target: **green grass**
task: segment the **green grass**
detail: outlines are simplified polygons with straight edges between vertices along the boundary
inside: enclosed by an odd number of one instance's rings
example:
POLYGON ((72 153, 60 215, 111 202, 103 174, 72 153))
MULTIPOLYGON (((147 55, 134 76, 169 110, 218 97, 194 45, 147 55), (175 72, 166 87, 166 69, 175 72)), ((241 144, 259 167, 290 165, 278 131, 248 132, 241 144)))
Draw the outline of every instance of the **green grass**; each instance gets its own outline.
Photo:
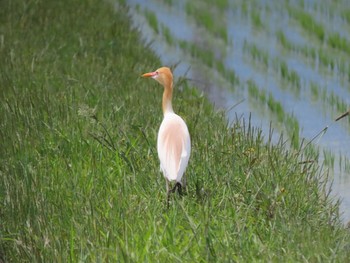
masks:
POLYGON ((161 24, 162 32, 163 35, 167 44, 169 45, 173 45, 175 41, 172 35, 171 36, 171 32, 169 28, 163 24, 161 24))
POLYGON ((280 64, 280 73, 283 79, 284 79, 289 83, 295 88, 295 93, 299 95, 300 94, 301 84, 300 78, 297 72, 293 70, 288 69, 287 63, 285 61, 281 61, 280 64))
MULTIPOLYGON (((217 2, 216 0, 216 4, 215 2, 217 8, 222 11, 228 10, 226 9, 229 8, 229 1, 227 0, 218 0, 217 2)), ((210 0, 209 3, 212 3, 210 0)))
POLYGON ((210 2, 205 4, 201 3, 202 4, 196 4, 195 2, 187 1, 185 8, 186 13, 189 17, 193 17, 199 27, 203 28, 211 33, 215 38, 219 38, 225 42, 223 43, 227 43, 228 37, 226 26, 226 21, 221 17, 222 9, 225 5, 225 1, 219 1, 214 5, 210 2))
POLYGON ((266 69, 267 71, 269 64, 269 56, 270 58, 269 52, 258 47, 256 44, 245 41, 244 43, 243 50, 244 52, 249 53, 250 56, 255 60, 261 63, 265 71, 266 69))
MULTIPOLYGON (((318 44, 302 46, 290 43, 282 32, 278 31, 276 35, 277 38, 284 48, 304 56, 310 58, 314 61, 314 65, 318 64, 322 66, 318 69, 323 69, 322 74, 329 74, 329 69, 331 69, 331 74, 335 73, 346 77, 349 66, 346 57, 350 54, 349 41, 337 32, 329 32, 324 28, 323 24, 315 19, 314 13, 320 12, 316 10, 307 12, 296 7, 288 6, 289 15, 301 26, 307 39, 312 42, 314 38, 319 40, 318 44)), ((340 10, 339 10, 333 15, 332 4, 327 4, 327 9, 331 16, 343 16, 346 21, 347 10, 342 10, 343 7, 338 2, 340 10)))
POLYGON ((260 90, 257 85, 252 79, 247 82, 248 88, 248 92, 249 96, 252 100, 254 105, 264 105, 269 111, 271 115, 275 117, 276 121, 281 124, 285 127, 286 133, 290 139, 290 146, 296 149, 300 147, 300 133, 299 124, 297 118, 292 114, 285 111, 282 104, 274 98, 273 94, 270 92, 267 94, 265 90, 262 89, 260 90))
POLYGON ((214 52, 211 48, 205 47, 201 48, 201 47, 195 44, 188 41, 182 40, 178 40, 179 47, 186 53, 198 61, 200 61, 209 68, 216 69, 218 73, 234 87, 239 84, 239 79, 234 70, 228 68, 224 65, 222 61, 215 58, 214 52))
POLYGON ((345 167, 344 170, 345 171, 349 173, 350 171, 350 163, 349 159, 346 159, 345 157, 344 164, 345 162, 344 167, 345 167))
POLYGON ((315 36, 319 41, 323 42, 325 39, 326 34, 325 31, 324 26, 315 19, 312 14, 299 8, 293 7, 289 5, 288 4, 288 9, 289 15, 295 19, 301 26, 306 32, 307 34, 311 34, 315 36))
MULTIPOLYGON (((272 59, 273 69, 280 75, 283 82, 281 84, 281 88, 286 89, 291 88, 293 92, 296 96, 300 96, 301 85, 301 81, 299 76, 297 72, 288 68, 288 66, 286 62, 277 57, 272 59)), ((244 52, 249 54, 254 61, 261 65, 261 66, 266 72, 269 67, 270 53, 258 47, 256 44, 245 41, 244 43, 243 50, 244 52)))
POLYGON ((164 3, 170 6, 174 5, 173 4, 173 0, 163 0, 164 3))
POLYGON ((182 50, 187 53, 192 57, 203 62, 206 66, 210 67, 214 67, 213 66, 215 62, 215 56, 214 51, 209 48, 206 47, 202 48, 188 41, 183 40, 179 40, 179 45, 182 50))
POLYGON ((291 42, 291 41, 288 40, 285 34, 282 30, 278 30, 276 33, 276 37, 279 42, 282 46, 288 50, 294 50, 294 46, 291 42))
POLYGON ((159 32, 159 25, 157 17, 154 12, 147 9, 144 10, 145 16, 145 17, 148 23, 153 30, 158 34, 159 32))
POLYGON ((161 65, 160 61, 141 41, 137 31, 132 30, 124 7, 113 8, 109 3, 95 0, 82 1, 25 1, 14 0, 0 2, 0 28, 3 39, 0 50, 0 137, 0 175, 0 257, 5 262, 185 262, 233 261, 240 262, 273 261, 346 262, 350 256, 348 231, 342 228, 337 214, 338 209, 324 193, 320 179, 323 173, 316 164, 299 163, 315 157, 286 149, 282 138, 275 146, 265 142, 261 131, 238 121, 228 126, 224 115, 216 112, 206 99, 185 83, 175 89, 174 108, 187 121, 192 137, 192 154, 188 170, 188 192, 184 197, 174 197, 168 210, 165 204, 165 182, 160 174, 156 150, 156 134, 162 118, 161 107, 161 88, 157 83, 140 78, 140 74, 155 69, 161 65))
POLYGON ((323 151, 324 163, 326 166, 330 167, 334 167, 335 157, 333 153, 329 150, 324 149, 323 151))
POLYGON ((350 52, 348 47, 347 42, 344 38, 340 37, 338 33, 331 33, 327 39, 327 45, 323 47, 318 47, 316 48, 309 45, 304 46, 299 44, 292 43, 285 35, 281 30, 276 33, 276 37, 282 47, 296 55, 300 57, 300 59, 306 59, 306 61, 313 64, 312 66, 314 67, 318 66, 320 73, 330 75, 336 73, 343 76, 347 76, 349 67, 343 52, 348 53, 350 52), (336 53, 335 54, 334 49, 336 49, 340 52, 336 53), (329 68, 331 70, 329 73, 329 68))
POLYGON ((335 49, 338 49, 345 52, 346 53, 350 54, 350 50, 349 43, 346 38, 342 37, 341 37, 339 33, 333 33, 329 35, 327 41, 328 41, 328 45, 335 49))
POLYGON ((255 9, 254 8, 251 12, 251 19, 253 26, 257 29, 262 29, 264 26, 260 16, 260 9, 259 11, 255 9))
POLYGON ((313 101, 317 101, 318 100, 320 95, 319 96, 320 91, 319 90, 319 86, 314 82, 310 82, 309 87, 311 95, 311 97, 313 101))

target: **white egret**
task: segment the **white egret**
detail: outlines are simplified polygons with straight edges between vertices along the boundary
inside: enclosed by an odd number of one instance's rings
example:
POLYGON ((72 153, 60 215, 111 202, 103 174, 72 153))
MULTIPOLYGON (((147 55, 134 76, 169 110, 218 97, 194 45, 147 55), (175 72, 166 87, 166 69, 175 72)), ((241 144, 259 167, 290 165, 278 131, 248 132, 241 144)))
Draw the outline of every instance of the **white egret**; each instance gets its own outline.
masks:
POLYGON ((169 201, 170 192, 175 192, 177 187, 180 194, 182 193, 182 187, 186 186, 185 176, 182 182, 182 179, 189 160, 191 150, 190 135, 186 124, 180 116, 174 113, 172 106, 173 84, 173 76, 170 69, 167 67, 161 67, 155 71, 143 74, 142 77, 152 78, 159 82, 164 88, 162 103, 162 106, 164 117, 159 129, 157 141, 157 149, 160 162, 160 168, 166 180, 167 200, 169 201), (169 188, 169 183, 175 180, 175 185, 173 189, 169 188))

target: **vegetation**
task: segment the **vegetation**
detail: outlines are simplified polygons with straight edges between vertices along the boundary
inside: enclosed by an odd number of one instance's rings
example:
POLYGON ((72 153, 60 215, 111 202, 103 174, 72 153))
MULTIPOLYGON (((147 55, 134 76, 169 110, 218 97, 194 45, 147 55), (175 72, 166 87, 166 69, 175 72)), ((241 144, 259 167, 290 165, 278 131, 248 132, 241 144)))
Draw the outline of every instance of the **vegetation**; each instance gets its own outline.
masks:
POLYGON ((148 22, 148 23, 153 30, 158 34, 159 32, 159 25, 157 17, 154 12, 147 9, 143 12, 145 12, 145 16, 148 22))
POLYGON ((0 250, 1 260, 7 262, 167 262, 185 262, 234 261, 239 262, 272 261, 346 262, 350 256, 348 231, 344 229, 339 221, 337 204, 332 203, 320 182, 324 174, 315 162, 308 161, 317 157, 298 151, 288 150, 282 137, 276 145, 271 144, 271 133, 265 141, 262 132, 243 120, 228 125, 223 114, 215 111, 205 97, 184 82, 175 86, 174 108, 187 121, 192 137, 192 155, 187 173, 189 185, 185 197, 174 195, 169 210, 165 204, 165 182, 160 174, 155 145, 158 126, 162 118, 160 103, 162 90, 156 83, 139 78, 140 74, 161 66, 160 61, 140 39, 137 30, 131 29, 126 6, 120 5, 114 9, 110 3, 96 0, 78 1, 13 0, 0 2, 0 23, 1 27, 0 62, 0 156, 0 250))
MULTIPOLYGON (((284 88, 285 86, 290 87, 295 95, 298 96, 300 95, 301 85, 301 81, 299 76, 297 72, 293 70, 289 69, 287 63, 278 57, 274 57, 272 62, 274 71, 276 71, 278 75, 280 75, 284 83, 282 83, 281 88, 284 88)), ((271 56, 268 52, 264 50, 259 48, 256 44, 245 41, 243 47, 243 51, 249 54, 255 62, 258 62, 263 68, 267 72, 269 68, 269 60, 271 56)))
POLYGON ((281 103, 275 99, 272 93, 270 91, 267 95, 265 90, 259 89, 257 85, 253 80, 248 80, 248 90, 249 96, 253 102, 254 105, 267 105, 262 108, 268 108, 270 114, 277 123, 282 124, 286 128, 285 132, 291 140, 290 146, 296 149, 300 148, 300 135, 299 124, 297 118, 292 114, 285 111, 281 103))
POLYGON ((243 50, 249 54, 254 60, 260 62, 265 70, 267 71, 269 64, 269 58, 270 56, 268 52, 264 50, 259 48, 256 44, 252 43, 248 43, 246 40, 244 43, 243 50))
POLYGON ((263 28, 263 24, 262 20, 260 16, 260 12, 254 9, 251 13, 251 17, 252 23, 255 28, 259 29, 263 28))
POLYGON ((204 5, 200 4, 196 5, 194 1, 188 1, 186 4, 186 12, 188 16, 194 17, 195 21, 196 21, 197 25, 203 28, 212 34, 216 37, 218 37, 224 41, 224 43, 227 43, 228 37, 226 28, 225 23, 220 16, 220 14, 225 6, 227 1, 218 1, 215 6, 220 10, 214 10, 212 2, 209 2, 204 5))
POLYGON ((325 39, 325 30, 323 25, 317 21, 316 20, 311 14, 299 8, 296 8, 289 5, 288 7, 289 15, 290 15, 295 18, 296 21, 300 23, 301 26, 307 33, 312 34, 320 41, 323 42, 325 39))
POLYGON ((174 39, 169 28, 163 24, 161 24, 162 30, 163 35, 168 45, 173 45, 174 43, 174 39))

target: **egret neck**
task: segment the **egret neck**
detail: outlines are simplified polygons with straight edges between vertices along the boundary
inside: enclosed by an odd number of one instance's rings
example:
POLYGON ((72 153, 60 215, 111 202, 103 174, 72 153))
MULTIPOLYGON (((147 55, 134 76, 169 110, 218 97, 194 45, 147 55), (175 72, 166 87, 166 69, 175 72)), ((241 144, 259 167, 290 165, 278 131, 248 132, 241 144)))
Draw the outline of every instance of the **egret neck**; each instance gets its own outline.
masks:
POLYGON ((168 113, 174 113, 172 106, 172 100, 173 88, 173 84, 172 80, 169 80, 164 83, 164 89, 162 101, 162 105, 163 113, 164 115, 168 113), (168 81, 169 81, 171 82, 169 83, 168 81))

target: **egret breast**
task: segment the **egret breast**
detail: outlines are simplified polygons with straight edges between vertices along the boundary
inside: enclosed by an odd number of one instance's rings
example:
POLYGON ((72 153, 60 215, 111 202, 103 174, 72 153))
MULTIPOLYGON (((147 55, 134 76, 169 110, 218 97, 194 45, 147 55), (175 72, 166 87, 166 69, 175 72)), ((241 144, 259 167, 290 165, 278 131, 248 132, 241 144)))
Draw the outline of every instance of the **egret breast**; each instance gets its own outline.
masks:
POLYGON ((180 181, 185 170, 187 165, 190 153, 190 138, 189 133, 187 127, 185 123, 181 117, 173 113, 169 114, 166 114, 160 127, 158 135, 158 143, 157 141, 158 154, 160 161, 162 170, 165 177, 170 181, 177 180, 175 181, 180 181))

